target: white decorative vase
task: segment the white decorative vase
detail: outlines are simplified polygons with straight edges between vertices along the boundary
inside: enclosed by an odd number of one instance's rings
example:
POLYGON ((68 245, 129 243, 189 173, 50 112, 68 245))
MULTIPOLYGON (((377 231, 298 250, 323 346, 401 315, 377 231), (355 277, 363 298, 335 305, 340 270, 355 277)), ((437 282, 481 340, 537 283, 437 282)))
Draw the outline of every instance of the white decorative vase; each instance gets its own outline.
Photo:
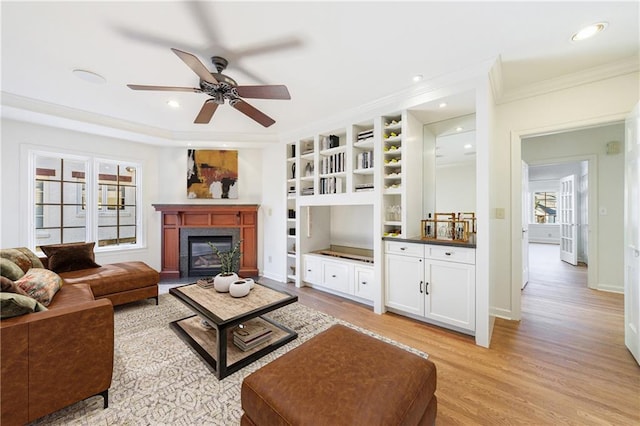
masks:
POLYGON ((247 281, 243 279, 232 282, 229 287, 229 294, 233 297, 239 298, 248 295, 251 289, 251 284, 247 281))
POLYGON ((227 274, 219 274, 214 277, 214 289, 219 292, 228 292, 229 290, 230 284, 239 279, 237 273, 229 273, 227 274))
POLYGON ((255 281, 251 278, 244 278, 245 281, 249 283, 250 287, 250 289, 253 289, 255 285, 255 281))

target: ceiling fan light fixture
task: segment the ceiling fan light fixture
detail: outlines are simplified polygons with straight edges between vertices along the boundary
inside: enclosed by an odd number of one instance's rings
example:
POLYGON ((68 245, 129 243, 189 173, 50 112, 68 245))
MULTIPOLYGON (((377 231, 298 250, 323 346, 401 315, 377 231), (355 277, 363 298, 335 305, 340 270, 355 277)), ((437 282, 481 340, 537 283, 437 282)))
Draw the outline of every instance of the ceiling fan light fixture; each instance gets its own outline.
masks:
POLYGON ((574 41, 580 41, 588 39, 605 30, 608 24, 605 22, 599 22, 587 26, 581 29, 572 35, 571 40, 574 41))

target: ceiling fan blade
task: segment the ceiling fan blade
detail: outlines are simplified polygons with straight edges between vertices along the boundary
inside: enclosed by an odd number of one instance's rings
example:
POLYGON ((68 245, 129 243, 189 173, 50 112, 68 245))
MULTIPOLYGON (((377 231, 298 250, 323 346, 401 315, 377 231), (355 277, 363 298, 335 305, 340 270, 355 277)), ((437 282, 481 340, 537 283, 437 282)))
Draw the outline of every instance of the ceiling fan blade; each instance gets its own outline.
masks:
POLYGON ((254 86, 237 86, 236 89, 238 93, 241 97, 249 98, 270 99, 292 99, 286 86, 282 85, 256 85, 254 86))
POLYGON ((208 99, 203 105, 199 113, 194 122, 194 123, 199 124, 205 124, 209 123, 218 106, 213 99, 208 99))
POLYGON ((203 91, 200 88, 180 87, 160 86, 142 85, 129 84, 126 86, 134 90, 162 91, 169 91, 188 92, 192 92, 199 93, 203 91))
POLYGON ((268 127, 275 123, 275 120, 274 120, 254 107, 242 100, 239 99, 230 103, 232 106, 265 127, 268 127))
POLYGON ((213 77, 209 71, 199 59, 195 56, 189 53, 173 48, 170 49, 191 68, 200 78, 200 79, 208 82, 214 84, 218 84, 218 81, 213 77))

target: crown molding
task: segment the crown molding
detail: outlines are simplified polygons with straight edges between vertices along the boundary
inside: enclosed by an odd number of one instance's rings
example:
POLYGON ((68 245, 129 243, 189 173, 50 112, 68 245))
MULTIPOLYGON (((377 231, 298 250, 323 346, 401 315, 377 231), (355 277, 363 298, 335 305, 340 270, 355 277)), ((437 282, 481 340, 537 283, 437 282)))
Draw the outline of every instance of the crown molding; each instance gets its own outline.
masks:
POLYGON ((541 81, 509 90, 504 90, 501 68, 496 71, 496 77, 492 76, 492 85, 497 104, 503 104, 548 93, 599 81, 622 75, 638 72, 640 63, 638 56, 632 56, 620 61, 610 63, 554 78, 541 81))
POLYGON ((180 132, 143 125, 129 121, 51 103, 21 96, 1 91, 2 118, 60 128, 86 133, 134 141, 148 144, 165 146, 170 145, 182 146, 187 144, 204 146, 239 145, 246 148, 259 148, 279 141, 277 135, 268 135, 244 133, 216 132, 211 131, 203 132, 180 132))
POLYGON ((347 110, 342 110, 338 113, 324 119, 317 120, 308 125, 291 131, 281 132, 280 137, 281 142, 291 141, 334 128, 344 127, 346 123, 353 123, 366 122, 381 114, 389 114, 407 109, 454 94, 476 89, 481 81, 485 81, 491 69, 496 62, 496 58, 491 58, 473 66, 463 68, 457 71, 434 77, 419 84, 413 85, 367 103, 347 110))

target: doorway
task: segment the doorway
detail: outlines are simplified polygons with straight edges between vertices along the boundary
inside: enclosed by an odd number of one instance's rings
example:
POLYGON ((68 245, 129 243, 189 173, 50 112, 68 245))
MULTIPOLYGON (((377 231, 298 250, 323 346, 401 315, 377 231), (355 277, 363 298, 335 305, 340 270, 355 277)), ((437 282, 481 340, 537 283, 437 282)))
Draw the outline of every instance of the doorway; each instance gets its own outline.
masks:
POLYGON ((522 215, 522 204, 521 183, 521 174, 519 164, 527 160, 534 165, 555 163, 588 162, 587 203, 588 227, 577 234, 586 233, 586 249, 581 259, 589 265, 587 272, 587 280, 589 288, 619 292, 623 292, 623 274, 624 268, 622 260, 622 245, 617 242, 623 238, 624 174, 624 155, 620 153, 606 152, 608 143, 615 140, 624 143, 624 126, 622 122, 594 124, 580 128, 568 128, 529 134, 512 133, 512 175, 514 179, 512 195, 513 220, 512 225, 513 238, 512 249, 512 319, 521 319, 521 284, 523 269, 521 238, 523 220, 518 220, 522 215))
MULTIPOLYGON (((528 249, 523 248, 523 274, 540 255, 555 253, 559 259, 574 266, 588 264, 589 240, 589 160, 570 162, 558 162, 539 164, 529 164, 523 161, 526 166, 526 174, 523 170, 523 227, 526 231, 526 243, 533 243, 553 245, 555 248, 543 251, 538 250, 535 256, 528 257, 528 249), (567 187, 573 188, 568 196, 567 187)), ((523 144, 536 141, 524 139, 523 144)))

